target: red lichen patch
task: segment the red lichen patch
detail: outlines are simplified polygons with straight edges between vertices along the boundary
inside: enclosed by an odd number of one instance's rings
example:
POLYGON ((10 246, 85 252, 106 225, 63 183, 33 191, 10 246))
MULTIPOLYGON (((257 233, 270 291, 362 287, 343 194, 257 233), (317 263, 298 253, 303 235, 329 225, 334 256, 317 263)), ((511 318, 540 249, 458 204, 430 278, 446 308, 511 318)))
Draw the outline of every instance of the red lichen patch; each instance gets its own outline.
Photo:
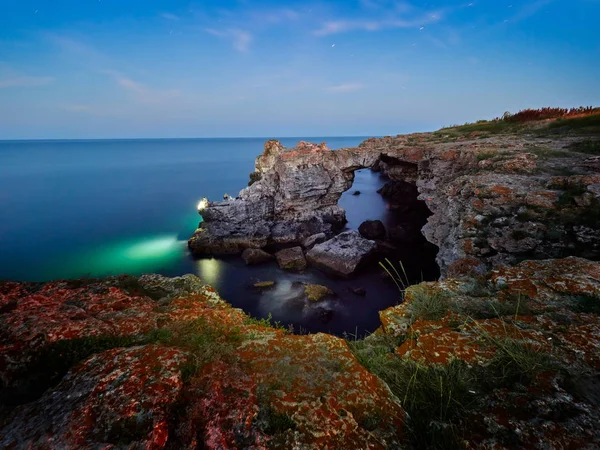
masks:
POLYGON ((591 295, 600 292, 600 264, 576 257, 570 257, 564 259, 537 261, 526 261, 516 266, 508 268, 502 268, 492 272, 492 281, 497 284, 500 282, 505 283, 509 292, 526 294, 530 297, 529 306, 534 312, 542 312, 548 310, 571 309, 570 300, 572 296, 583 295, 591 295))
POLYGON ((157 346, 145 346, 126 349, 114 349, 93 357, 69 373, 57 387, 35 402, 18 408, 12 414, 12 421, 4 429, 0 439, 0 447, 9 448, 17 445, 24 448, 54 448, 58 445, 63 448, 106 448, 111 444, 130 448, 163 449, 169 437, 168 415, 182 387, 181 368, 189 356, 181 350, 157 346))
POLYGON ((462 240, 462 248, 464 252, 468 255, 470 255, 474 254, 474 251, 475 247, 473 239, 466 239, 462 240))
POLYGON ((232 447, 236 439, 244 439, 247 445, 265 445, 270 448, 382 448, 398 446, 403 439, 404 412, 392 397, 386 386, 376 377, 359 365, 343 340, 323 334, 304 336, 279 336, 266 341, 252 341, 242 346, 235 354, 240 358, 237 367, 218 364, 205 368, 197 381, 200 392, 210 392, 209 398, 190 403, 201 409, 199 416, 209 412, 212 419, 205 424, 204 437, 210 448, 232 447), (260 431, 261 420, 271 421, 274 417, 285 417, 294 428, 268 432, 269 424, 260 431), (377 417, 376 430, 366 430, 364 423, 377 417))
POLYGON ((453 149, 451 149, 437 155, 437 156, 440 160, 451 161, 455 160, 458 156, 460 154, 457 150, 453 149))
POLYGON ((531 206, 549 209, 553 209, 557 200, 559 196, 557 192, 547 191, 537 191, 533 192, 530 192, 526 194, 524 201, 525 205, 531 206))
POLYGON ((483 211, 485 204, 483 200, 475 197, 471 199, 471 205, 475 211, 479 211, 478 212, 483 211))
POLYGON ((473 336, 467 335, 449 328, 440 328, 425 334, 420 334, 418 338, 405 341, 396 351, 397 355, 408 357, 413 360, 431 364, 446 364, 452 359, 459 359, 471 365, 475 364, 479 364, 490 359, 495 354, 495 349, 489 345, 473 336))

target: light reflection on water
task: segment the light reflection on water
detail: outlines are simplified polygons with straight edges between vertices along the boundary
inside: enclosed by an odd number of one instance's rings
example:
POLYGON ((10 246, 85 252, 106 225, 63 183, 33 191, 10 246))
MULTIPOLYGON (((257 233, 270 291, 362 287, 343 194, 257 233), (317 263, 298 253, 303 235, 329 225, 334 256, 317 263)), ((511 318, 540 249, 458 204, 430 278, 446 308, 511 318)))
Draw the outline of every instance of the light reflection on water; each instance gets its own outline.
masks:
POLYGON ((221 275, 223 271, 223 267, 226 263, 224 261, 211 258, 209 259, 201 259, 196 261, 197 275, 205 282, 213 286, 220 284, 221 279, 221 275))
POLYGON ((122 274, 138 274, 159 271, 171 265, 180 258, 185 249, 186 241, 177 239, 177 234, 165 234, 118 241, 73 255, 69 255, 64 258, 63 262, 47 269, 50 278, 56 274, 56 278, 74 278, 82 276, 90 276, 97 277, 122 274))

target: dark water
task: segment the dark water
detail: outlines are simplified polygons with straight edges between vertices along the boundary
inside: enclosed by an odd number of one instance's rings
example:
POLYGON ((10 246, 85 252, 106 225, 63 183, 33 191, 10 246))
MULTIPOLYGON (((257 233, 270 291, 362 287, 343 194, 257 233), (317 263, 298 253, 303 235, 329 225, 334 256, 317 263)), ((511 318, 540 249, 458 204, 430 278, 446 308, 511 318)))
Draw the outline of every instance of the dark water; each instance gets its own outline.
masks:
MULTIPOLYGON (((397 303, 398 293, 392 282, 382 279, 380 270, 374 269, 354 281, 331 280, 313 269, 301 274, 288 274, 278 270, 275 264, 248 268, 238 258, 193 260, 187 252, 186 241, 196 228, 199 220, 195 207, 200 198, 219 199, 226 193, 235 195, 246 186, 256 156, 261 153, 265 139, 198 139, 194 140, 36 141, 0 142, 0 279, 35 281, 126 273, 137 274, 153 272, 174 276, 189 273, 197 274, 215 287, 225 299, 255 316, 264 317, 271 313, 276 320, 310 331, 349 332, 372 330, 378 326, 377 311, 397 303), (325 284, 340 295, 337 299, 320 305, 321 309, 307 308, 293 300, 296 290, 291 285, 294 280, 325 284), (261 294, 247 287, 258 280, 275 280, 278 284, 274 290, 261 294), (348 291, 348 287, 365 287, 367 297, 360 297, 348 291), (333 315, 323 313, 323 309, 332 309, 333 315)), ((356 228, 364 219, 380 219, 389 224, 395 220, 386 209, 384 200, 375 191, 386 181, 369 170, 357 171, 353 188, 342 196, 340 203, 347 210, 348 228, 356 228), (357 197, 350 195, 357 188, 363 194, 357 197)), ((431 259, 420 260, 421 249, 406 248, 406 258, 413 278, 418 278, 425 267, 424 279, 431 277, 431 259)), ((283 145, 292 146, 299 140, 328 143, 331 148, 353 147, 365 138, 322 138, 282 139, 283 145)))

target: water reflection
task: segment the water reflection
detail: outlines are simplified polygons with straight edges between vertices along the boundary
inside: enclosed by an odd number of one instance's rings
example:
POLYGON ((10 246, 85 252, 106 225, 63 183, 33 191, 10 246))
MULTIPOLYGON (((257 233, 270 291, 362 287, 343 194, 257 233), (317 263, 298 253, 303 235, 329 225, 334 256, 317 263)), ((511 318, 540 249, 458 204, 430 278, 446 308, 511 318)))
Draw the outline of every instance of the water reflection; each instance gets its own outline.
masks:
POLYGON ((217 287, 221 278, 224 268, 225 262, 214 258, 208 259, 201 259, 196 261, 197 275, 205 282, 215 287, 217 287))
POLYGON ((56 264, 47 269, 47 278, 75 278, 83 276, 92 276, 96 277, 123 274, 139 275, 143 273, 159 272, 173 264, 180 258, 185 249, 186 241, 177 239, 177 234, 165 234, 132 239, 114 242, 72 256, 68 256, 64 259, 62 264, 56 264))

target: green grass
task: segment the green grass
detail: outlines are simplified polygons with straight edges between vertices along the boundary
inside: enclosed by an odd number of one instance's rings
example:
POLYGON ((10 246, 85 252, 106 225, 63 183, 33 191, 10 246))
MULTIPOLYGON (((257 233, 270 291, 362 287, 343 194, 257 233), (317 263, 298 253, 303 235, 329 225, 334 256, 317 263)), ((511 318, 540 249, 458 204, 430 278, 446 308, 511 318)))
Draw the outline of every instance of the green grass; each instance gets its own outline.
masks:
POLYGON ((256 318, 248 316, 244 319, 244 323, 248 325, 255 325, 266 328, 271 328, 283 330, 285 329, 279 321, 274 321, 271 313, 268 313, 267 318, 261 319, 256 318))
POLYGON ((486 132, 492 134, 496 134, 519 131, 524 128, 522 125, 514 123, 501 121, 479 121, 481 122, 457 126, 440 129, 441 134, 445 131, 454 131, 463 133, 482 132, 486 132))
POLYGON ((556 371, 557 365, 550 355, 526 343, 512 339, 504 339, 492 338, 492 342, 498 348, 487 369, 488 375, 488 381, 493 381, 494 386, 505 386, 510 387, 516 382, 524 383, 528 384, 535 380, 536 375, 545 372, 556 371))
POLYGON ((567 158, 573 156, 571 152, 564 150, 559 150, 546 147, 539 147, 535 146, 533 147, 527 148, 527 152, 532 153, 536 155, 541 158, 567 158))
POLYGON ((473 319, 488 319, 508 317, 514 317, 515 319, 520 315, 531 315, 531 311, 529 307, 529 297, 524 294, 513 294, 504 296, 503 301, 499 301, 495 299, 463 305, 457 308, 457 312, 473 319))
POLYGON ((547 128, 552 131, 565 132, 573 131, 595 133, 600 131, 600 114, 587 115, 589 116, 571 118, 559 119, 550 123, 547 128))
POLYGON ((587 190, 585 186, 581 185, 568 185, 565 189, 561 194, 557 203, 560 206, 568 206, 574 204, 574 198, 583 195, 587 190))
POLYGON ((423 285, 412 287, 411 294, 411 302, 408 307, 413 322, 418 319, 429 320, 439 320, 446 315, 450 308, 450 293, 443 291, 435 290, 423 285))
POLYGON ((574 143, 570 147, 572 150, 577 152, 595 155, 600 155, 600 140, 593 140, 590 139, 574 143))
POLYGON ((410 285, 407 274, 401 261, 398 263, 399 269, 387 258, 382 263, 380 260, 379 265, 393 281, 398 289, 401 295, 402 295, 408 286, 410 285))
MULTIPOLYGON (((408 416, 409 437, 414 448, 421 449, 444 449, 461 448, 459 426, 466 414, 477 406, 476 387, 478 383, 474 373, 462 361, 454 360, 446 366, 425 366, 410 360, 394 356, 393 351, 398 344, 391 339, 381 336, 371 336, 364 340, 349 341, 349 345, 362 365, 386 382, 401 403, 408 416)), ((376 417, 370 419, 375 423, 376 417)))
POLYGON ((476 154, 476 157, 478 161, 481 161, 493 158, 497 156, 498 156, 498 152, 492 151, 483 151, 476 154))

